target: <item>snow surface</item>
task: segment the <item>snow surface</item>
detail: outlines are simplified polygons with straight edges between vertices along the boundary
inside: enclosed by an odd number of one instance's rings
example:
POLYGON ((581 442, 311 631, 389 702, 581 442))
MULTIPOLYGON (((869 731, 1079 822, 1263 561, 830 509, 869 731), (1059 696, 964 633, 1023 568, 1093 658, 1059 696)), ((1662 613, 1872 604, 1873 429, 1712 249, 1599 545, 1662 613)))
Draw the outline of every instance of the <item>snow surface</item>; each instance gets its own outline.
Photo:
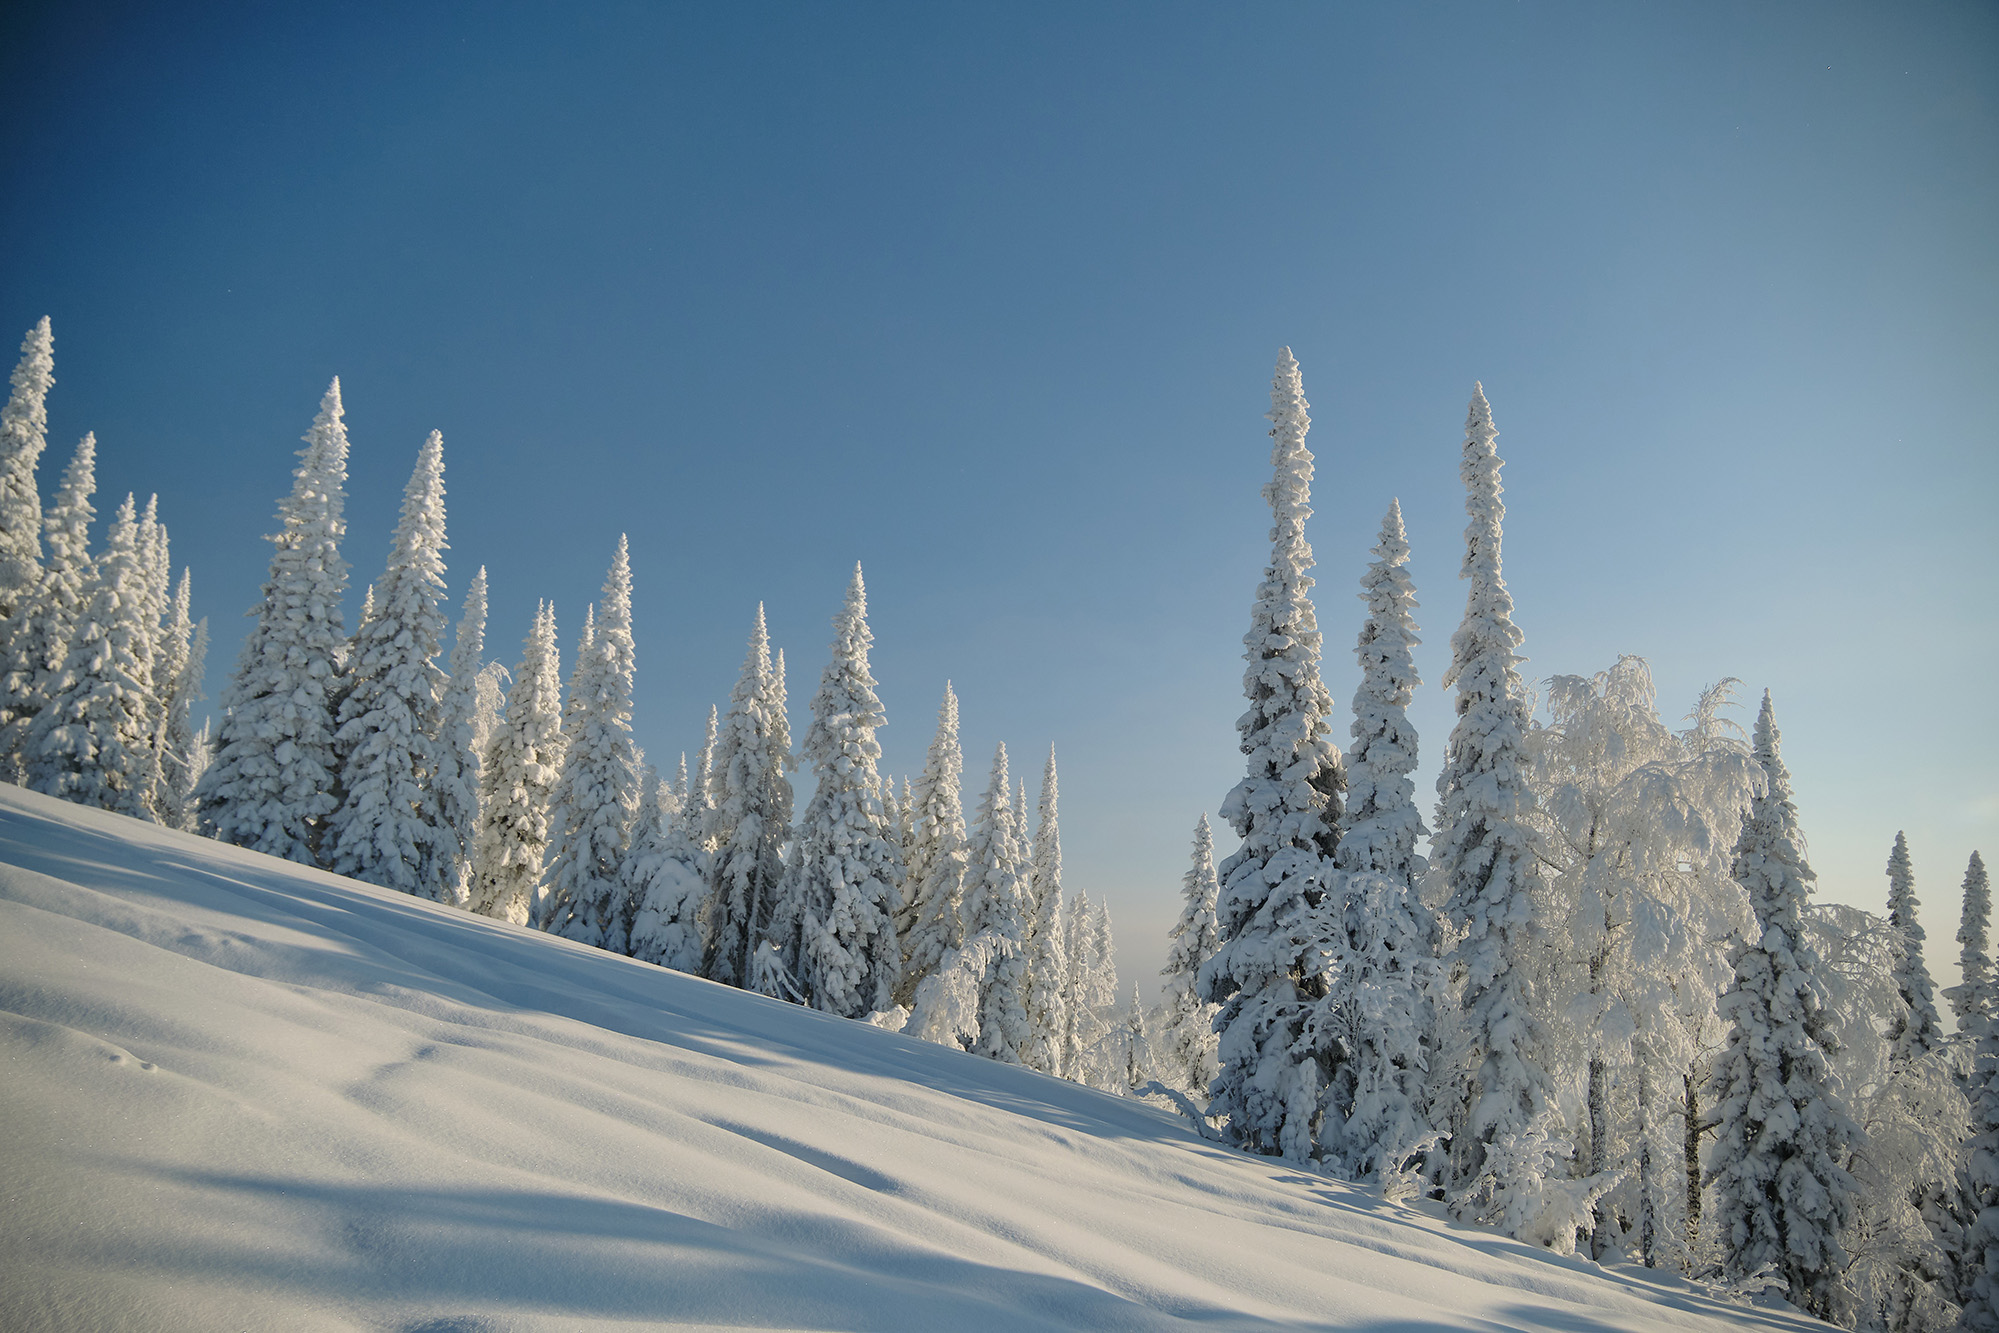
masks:
POLYGON ((1665 1277, 1564 1259, 1290 1167, 1219 1148, 1167 1111, 232 847, 0 785, 0 1329, 395 1330, 432 1333, 654 1325, 832 1329, 1331 1329, 1621 1330, 1822 1328, 1792 1313, 1715 1303, 1665 1277))

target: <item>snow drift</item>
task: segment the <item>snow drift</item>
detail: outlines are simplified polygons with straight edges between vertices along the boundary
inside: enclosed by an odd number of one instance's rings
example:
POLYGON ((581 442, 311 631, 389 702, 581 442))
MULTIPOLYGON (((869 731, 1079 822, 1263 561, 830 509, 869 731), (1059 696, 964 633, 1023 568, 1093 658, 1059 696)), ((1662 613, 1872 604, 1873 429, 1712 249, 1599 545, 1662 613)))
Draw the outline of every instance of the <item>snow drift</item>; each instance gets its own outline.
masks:
POLYGON ((1477 1329, 1622 1330, 1822 1327, 1791 1313, 1720 1304, 1656 1275, 1562 1259, 1293 1168, 1218 1148, 1163 1110, 187 835, 0 786, 0 1326, 10 1330, 392 1329, 431 1333, 653 1325, 831 1329, 1477 1329))

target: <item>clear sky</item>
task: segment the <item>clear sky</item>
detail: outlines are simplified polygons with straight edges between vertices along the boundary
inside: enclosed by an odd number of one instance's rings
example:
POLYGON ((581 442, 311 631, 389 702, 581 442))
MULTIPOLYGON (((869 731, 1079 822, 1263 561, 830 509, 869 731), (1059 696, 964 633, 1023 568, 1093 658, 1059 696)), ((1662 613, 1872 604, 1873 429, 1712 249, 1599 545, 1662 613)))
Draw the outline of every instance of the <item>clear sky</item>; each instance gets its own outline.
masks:
POLYGON ((1425 804, 1451 713, 1440 681, 1460 609, 1458 444, 1473 380, 1486 384, 1507 465, 1506 565, 1533 677, 1600 670, 1628 651, 1652 659, 1669 721, 1722 675, 1772 690, 1823 895, 1880 909, 1893 834, 1908 830, 1939 984, 1954 981, 1959 878, 1974 846, 1999 859, 1998 579, 1999 11, 1989 4, 1104 4, 140 6, 14 3, 0 22, 0 333, 53 317, 57 374, 45 491, 82 430, 99 433, 101 498, 155 491, 214 633, 210 696, 232 666, 297 445, 330 375, 342 377, 350 423, 353 601, 380 570, 401 487, 429 428, 445 435, 454 604, 472 568, 490 568, 492 653, 512 665, 538 597, 556 600, 566 654, 622 530, 632 536, 640 743, 670 764, 729 691, 759 599, 790 662, 794 728, 802 728, 850 566, 866 564, 891 772, 917 771, 947 676, 962 697, 970 805, 1001 739, 1031 782, 1051 741, 1060 753, 1067 882, 1111 902, 1125 978, 1153 989, 1196 815, 1214 811, 1239 772, 1240 640, 1267 548, 1267 385, 1279 346, 1295 349, 1313 405, 1320 615, 1344 740, 1358 578, 1390 497, 1407 512, 1421 601, 1425 804))

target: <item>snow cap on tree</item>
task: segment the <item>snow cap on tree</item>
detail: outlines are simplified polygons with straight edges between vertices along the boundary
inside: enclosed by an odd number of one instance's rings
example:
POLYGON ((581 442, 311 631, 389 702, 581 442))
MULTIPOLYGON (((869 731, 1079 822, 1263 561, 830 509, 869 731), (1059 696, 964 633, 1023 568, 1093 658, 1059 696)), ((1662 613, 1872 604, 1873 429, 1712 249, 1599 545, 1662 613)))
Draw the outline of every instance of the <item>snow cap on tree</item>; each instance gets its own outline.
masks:
POLYGON ((639 760, 630 732, 635 665, 628 544, 622 533, 606 580, 587 660, 578 664, 571 692, 567 750, 552 801, 551 846, 546 930, 617 953, 628 952, 630 927, 639 905, 628 898, 631 886, 621 870, 629 831, 640 801, 639 760))
POLYGON ((1197 985, 1200 969, 1219 947, 1215 921, 1215 904, 1219 886, 1214 862, 1212 832, 1204 813, 1195 828, 1191 864, 1183 879, 1183 907, 1170 933, 1167 960, 1161 974, 1165 979, 1163 1000, 1164 1024, 1161 1036, 1162 1076, 1201 1103, 1219 1070, 1213 1022, 1217 1007, 1201 999, 1197 985))
POLYGON ((153 818, 150 804, 155 702, 151 686, 152 628, 146 618, 148 572, 138 545, 134 500, 128 495, 111 523, 107 549, 98 561, 77 631, 67 650, 60 683, 27 731, 23 754, 28 787, 46 794, 140 818, 153 818))
POLYGON ((385 571, 378 582, 374 615, 356 631, 346 690, 340 701, 336 741, 341 763, 342 805, 327 819, 327 859, 335 873, 439 902, 451 902, 455 886, 455 840, 443 822, 438 803, 438 741, 443 674, 436 663, 446 622, 442 606, 444 591, 445 508, 441 433, 432 430, 421 447, 404 496, 385 571))
POLYGON ((1892 1060, 1903 1063, 1916 1060, 1941 1048, 1945 1040, 1934 999, 1934 987, 1923 956, 1925 934, 1917 917, 1919 902, 1914 892, 1912 867, 1904 834, 1898 830, 1888 863, 1890 925, 1901 932, 1902 950, 1895 971, 1896 986, 1907 1011, 1893 1015, 1888 1034, 1892 1060))
POLYGON ((857 562, 834 628, 831 657, 812 702, 813 720, 803 740, 803 759, 813 766, 816 784, 796 837, 786 896, 797 909, 796 979, 808 1005, 852 1019, 890 1008, 900 971, 900 951, 892 917, 901 897, 902 859, 880 799, 879 748, 874 732, 887 721, 870 670, 869 651, 873 638, 866 621, 866 596, 861 567, 857 562))
POLYGON ((41 581, 41 532, 43 519, 36 476, 39 460, 46 443, 46 397, 54 381, 50 322, 45 316, 24 336, 20 358, 12 374, 10 399, 0 413, 0 624, 14 616, 22 601, 33 594, 41 581))
POLYGON ((1369 609, 1354 649, 1363 675, 1353 699, 1352 746, 1347 755, 1347 802, 1336 862, 1341 869, 1378 871, 1413 884, 1419 881, 1427 865, 1415 846, 1428 832, 1416 807, 1412 777, 1418 760, 1418 737, 1406 714, 1419 680, 1411 651, 1419 642, 1411 613, 1417 605, 1406 566, 1409 550, 1398 500, 1391 502, 1359 594, 1369 609))
POLYGON ((1960 962, 1962 982, 1945 992, 1960 1030, 1975 1037, 1977 1024, 1994 1009, 1994 968, 1988 936, 1991 906, 1989 875, 1978 851, 1972 851, 1962 885, 1961 923, 1955 939, 1961 945, 1960 962))
POLYGON ((1320 678, 1321 639, 1311 598, 1313 555, 1305 536, 1314 459, 1305 442, 1310 423, 1298 365, 1287 348, 1280 353, 1272 388, 1273 477, 1263 492, 1273 511, 1271 557, 1256 596, 1245 644, 1247 710, 1237 723, 1248 772, 1224 801, 1221 813, 1244 841, 1220 870, 1221 887, 1216 910, 1219 947, 1200 974, 1201 998, 1223 1006, 1218 1017, 1220 1072, 1214 1086, 1213 1114, 1225 1116, 1237 1141, 1249 1151, 1304 1161, 1309 1155, 1319 1092, 1319 1070, 1296 1049, 1312 981, 1305 942, 1295 928, 1317 903, 1337 838, 1343 775, 1339 751, 1330 738, 1331 698, 1320 678))
POLYGON ((316 861, 322 821, 335 809, 338 771, 331 699, 347 646, 341 610, 348 572, 338 546, 345 533, 343 509, 348 446, 338 379, 328 388, 299 456, 292 492, 281 504, 270 571, 234 673, 224 693, 215 754, 196 789, 203 828, 223 841, 309 865, 316 861))
POLYGON ((906 867, 906 890, 897 921, 904 959, 896 1002, 911 1005, 918 984, 940 968, 947 954, 963 945, 965 937, 962 900, 966 861, 966 832, 962 804, 962 757, 959 741, 959 704, 947 680, 934 736, 927 753, 925 767, 912 788, 909 814, 911 848, 906 867))
POLYGON ((85 434, 65 470, 54 502, 44 517, 48 545, 47 560, 39 585, 19 603, 0 633, 0 755, 0 778, 19 779, 21 751, 27 731, 53 691, 61 687, 61 670, 90 589, 95 568, 89 551, 89 528, 93 518, 95 434, 85 434))
POLYGON ((476 913, 525 925, 534 916, 549 839, 550 805, 567 743, 562 727, 562 695, 554 608, 540 602, 509 692, 502 720, 489 739, 480 772, 481 797, 472 850, 473 873, 466 906, 476 913))
POLYGON ((1460 995, 1469 1044, 1453 1111, 1450 1196, 1458 1215, 1501 1225, 1513 1234, 1559 1236, 1562 1228, 1545 1224, 1542 1208, 1564 1206, 1537 1180, 1535 1163, 1548 1152, 1560 1157, 1547 1022, 1534 987, 1548 909, 1530 818, 1534 807, 1527 750, 1528 704, 1517 667, 1522 634, 1512 621, 1513 603, 1501 573, 1502 491, 1492 415, 1481 385, 1476 385, 1468 411, 1460 473, 1469 517, 1461 576, 1470 583, 1464 617, 1452 638, 1452 662, 1443 685, 1456 688, 1457 716, 1438 781, 1439 802, 1429 868, 1460 941, 1448 964, 1460 995), (1494 1150, 1510 1137, 1522 1144, 1494 1150))
POLYGON ((1817 976, 1821 963, 1805 930, 1805 906, 1814 875, 1806 858, 1767 691, 1754 730, 1753 752, 1768 782, 1745 816, 1732 870, 1755 910, 1756 932, 1733 948, 1735 976, 1720 1005, 1729 1036, 1712 1069, 1715 1134, 1709 1160, 1726 1271, 1741 1278, 1773 1265, 1794 1304, 1823 1318, 1838 1315, 1841 1274, 1848 1257, 1841 1237, 1856 1210, 1858 1186, 1844 1165, 1862 1136, 1835 1093, 1828 1055, 1838 1043, 1817 976))

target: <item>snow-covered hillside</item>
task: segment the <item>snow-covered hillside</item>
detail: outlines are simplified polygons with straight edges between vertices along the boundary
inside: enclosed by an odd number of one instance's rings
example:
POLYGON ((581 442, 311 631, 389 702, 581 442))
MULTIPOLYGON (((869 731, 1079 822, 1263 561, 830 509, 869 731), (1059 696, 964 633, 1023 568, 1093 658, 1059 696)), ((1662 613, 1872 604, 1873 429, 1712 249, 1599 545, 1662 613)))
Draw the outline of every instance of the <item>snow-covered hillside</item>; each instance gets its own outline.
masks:
POLYGON ((835 1329, 1477 1329, 1624 1330, 1822 1327, 1794 1315, 1711 1302, 1665 1280, 1561 1258, 1300 1171, 1215 1147, 1159 1109, 236 849, 0 785, 0 1326, 8 1330, 494 1330, 666 1325, 835 1329))

